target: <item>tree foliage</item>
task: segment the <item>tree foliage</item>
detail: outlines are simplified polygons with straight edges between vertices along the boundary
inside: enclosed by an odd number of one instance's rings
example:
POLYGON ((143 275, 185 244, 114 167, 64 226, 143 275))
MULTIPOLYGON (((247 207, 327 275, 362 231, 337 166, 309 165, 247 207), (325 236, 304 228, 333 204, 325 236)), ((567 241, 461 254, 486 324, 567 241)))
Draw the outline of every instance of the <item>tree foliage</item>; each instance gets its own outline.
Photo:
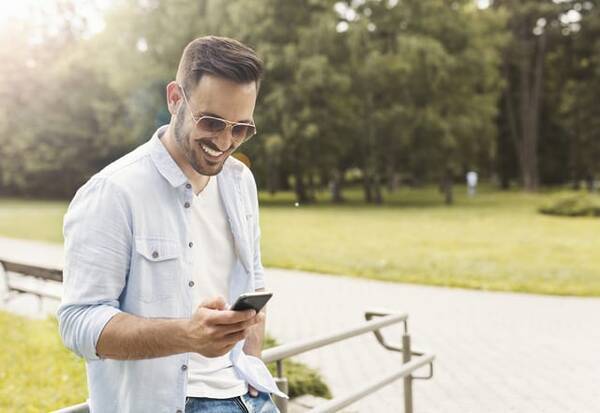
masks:
POLYGON ((329 185, 335 202, 344 202, 342 187, 350 182, 362 184, 366 202, 385 203, 385 194, 403 184, 438 183, 448 203, 452 203, 452 184, 469 170, 477 170, 486 178, 500 177, 505 187, 516 177, 525 188, 535 190, 540 183, 592 180, 600 173, 599 106, 595 103, 600 84, 600 17, 597 1, 495 0, 491 7, 481 8, 473 0, 340 0, 280 0, 119 0, 103 12, 104 30, 94 32, 81 10, 95 1, 53 0, 36 18, 5 25, 0 32, 0 157, 0 194, 69 197, 88 177, 109 162, 149 138, 156 127, 170 120, 164 100, 165 86, 174 77, 181 51, 192 38, 208 34, 232 36, 254 47, 267 65, 256 114, 259 134, 241 149, 252 161, 260 186, 272 192, 292 188, 300 202, 314 202, 316 191, 329 185))

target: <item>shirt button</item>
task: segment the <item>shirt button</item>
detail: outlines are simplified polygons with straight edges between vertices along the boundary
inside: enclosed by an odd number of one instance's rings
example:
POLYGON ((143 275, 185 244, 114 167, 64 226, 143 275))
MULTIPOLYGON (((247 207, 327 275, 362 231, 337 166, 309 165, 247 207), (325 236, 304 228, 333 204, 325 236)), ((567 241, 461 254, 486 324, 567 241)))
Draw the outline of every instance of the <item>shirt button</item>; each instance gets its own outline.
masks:
POLYGON ((190 203, 189 202, 185 202, 184 205, 185 208, 189 208, 190 207, 190 203))
POLYGON ((186 186, 187 189, 191 189, 192 185, 191 187, 191 184, 187 183, 186 186))
POLYGON ((155 259, 159 257, 159 253, 157 251, 153 251, 152 253, 152 257, 155 258, 155 259))
POLYGON ((184 371, 188 370, 187 369, 187 364, 186 366, 185 364, 181 366, 181 370, 184 371))
POLYGON ((189 244, 188 244, 191 249, 193 246, 193 242, 189 242, 189 244))
POLYGON ((193 287, 195 285, 194 281, 189 281, 188 285, 190 286, 188 287, 193 287))

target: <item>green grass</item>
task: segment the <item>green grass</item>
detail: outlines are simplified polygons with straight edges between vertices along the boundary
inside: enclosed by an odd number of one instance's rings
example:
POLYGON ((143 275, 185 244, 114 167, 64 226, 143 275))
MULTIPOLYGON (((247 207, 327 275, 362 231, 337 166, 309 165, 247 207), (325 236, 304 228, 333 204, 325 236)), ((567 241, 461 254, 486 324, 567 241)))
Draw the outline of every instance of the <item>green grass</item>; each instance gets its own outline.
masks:
POLYGON ((472 199, 464 195, 464 188, 457 188, 456 205, 446 207, 436 189, 430 188, 417 190, 405 189, 387 197, 388 204, 382 207, 368 206, 360 202, 360 192, 351 192, 349 196, 353 202, 341 207, 328 204, 295 207, 293 197, 282 194, 272 197, 262 193, 263 258, 266 265, 393 281, 482 289, 568 295, 600 296, 600 262, 595 258, 600 247, 600 219, 555 217, 540 214, 535 211, 551 194, 531 194, 485 190, 472 199))
POLYGON ((2 336, 0 343, 0 412, 32 412, 48 411, 82 402, 88 397, 84 363, 64 348, 58 335, 58 327, 55 319, 41 320, 30 320, 0 311, 0 329, 2 336))
MULTIPOLYGON (((537 209, 552 197, 552 193, 529 194, 521 192, 500 192, 484 187, 475 198, 467 198, 464 187, 456 187, 456 204, 447 208, 435 188, 403 189, 391 195, 385 194, 386 204, 380 207, 363 204, 360 190, 346 191, 349 202, 340 206, 333 206, 323 193, 318 204, 294 206, 294 198, 292 193, 261 194, 261 214, 263 261, 266 266, 271 266, 394 281, 481 289, 567 295, 600 296, 600 261, 594 258, 600 247, 600 219, 592 217, 569 218, 538 214, 537 209)), ((0 200, 0 235, 61 242, 61 221, 67 203, 8 200, 0 200)))
POLYGON ((0 198, 0 235, 7 237, 63 243, 62 230, 62 226, 63 216, 67 209, 68 203, 64 201, 48 201, 28 200, 0 198))
MULTIPOLYGON (((84 362, 64 347, 59 337, 56 319, 32 320, 0 311, 0 329, 2 336, 0 343, 0 412, 17 412, 21 413, 49 411, 83 402, 87 397, 87 386, 84 362)), ((317 371, 292 360, 284 360, 284 373, 288 379, 290 396, 295 397, 307 393, 330 398, 330 392, 317 371)), ((276 345, 275 340, 267 335, 262 348, 267 348, 276 345)), ((275 373, 275 366, 271 365, 270 370, 275 373)))

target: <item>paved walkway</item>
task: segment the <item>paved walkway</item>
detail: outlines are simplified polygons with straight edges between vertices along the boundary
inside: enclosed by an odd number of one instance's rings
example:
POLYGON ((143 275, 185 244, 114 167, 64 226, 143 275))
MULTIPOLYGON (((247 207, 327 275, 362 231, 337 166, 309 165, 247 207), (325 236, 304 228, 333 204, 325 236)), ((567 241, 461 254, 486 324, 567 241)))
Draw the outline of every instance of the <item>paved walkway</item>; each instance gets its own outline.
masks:
MULTIPOLYGON (((268 269, 267 287, 275 293, 268 307, 267 330, 282 343, 319 335, 362 322, 364 308, 384 307, 409 313, 409 329, 416 350, 427 350, 436 354, 435 375, 431 381, 416 381, 414 392, 415 412, 420 413, 566 412, 591 413, 600 412, 600 299, 540 296, 521 294, 484 292, 381 282, 347 277, 322 275, 293 271, 268 269)), ((365 335, 301 355, 297 359, 320 369, 335 395, 341 395, 380 375, 390 372, 400 364, 401 355, 383 350, 372 335, 365 335)), ((351 410, 373 413, 402 412, 402 382, 398 381, 353 405, 351 410)), ((62 259, 60 247, 17 242, 0 238, 0 255, 17 254, 48 263, 60 263, 62 259)), ((19 297, 9 305, 11 310, 31 314, 37 312, 37 301, 31 297, 19 297)), ((401 326, 384 329, 384 334, 399 343, 401 326)), ((54 311, 56 303, 44 303, 44 311, 54 311)))

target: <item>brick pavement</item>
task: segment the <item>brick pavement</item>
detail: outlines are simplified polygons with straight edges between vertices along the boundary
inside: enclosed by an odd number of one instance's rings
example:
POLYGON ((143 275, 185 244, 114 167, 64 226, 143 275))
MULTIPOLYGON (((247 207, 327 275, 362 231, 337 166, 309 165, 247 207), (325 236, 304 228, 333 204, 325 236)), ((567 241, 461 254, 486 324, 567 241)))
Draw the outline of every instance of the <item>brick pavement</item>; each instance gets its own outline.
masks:
MULTIPOLYGON (((600 298, 555 297, 508 293, 498 293, 391 283, 336 276, 270 269, 266 285, 276 294, 269 305, 268 329, 281 343, 325 333, 363 321, 363 310, 372 307, 384 307, 409 313, 409 331, 413 338, 413 349, 430 351, 436 354, 433 380, 415 382, 414 401, 416 412, 478 412, 568 412, 587 413, 600 412, 600 298)), ((302 355, 298 359, 320 369, 336 396, 360 386, 362 382, 391 371, 398 366, 401 356, 381 348, 372 335, 366 335, 302 355)), ((398 381, 352 406, 362 412, 402 412, 402 382, 398 381)), ((383 330, 385 335, 397 343, 401 342, 401 326, 393 326, 383 330)))

